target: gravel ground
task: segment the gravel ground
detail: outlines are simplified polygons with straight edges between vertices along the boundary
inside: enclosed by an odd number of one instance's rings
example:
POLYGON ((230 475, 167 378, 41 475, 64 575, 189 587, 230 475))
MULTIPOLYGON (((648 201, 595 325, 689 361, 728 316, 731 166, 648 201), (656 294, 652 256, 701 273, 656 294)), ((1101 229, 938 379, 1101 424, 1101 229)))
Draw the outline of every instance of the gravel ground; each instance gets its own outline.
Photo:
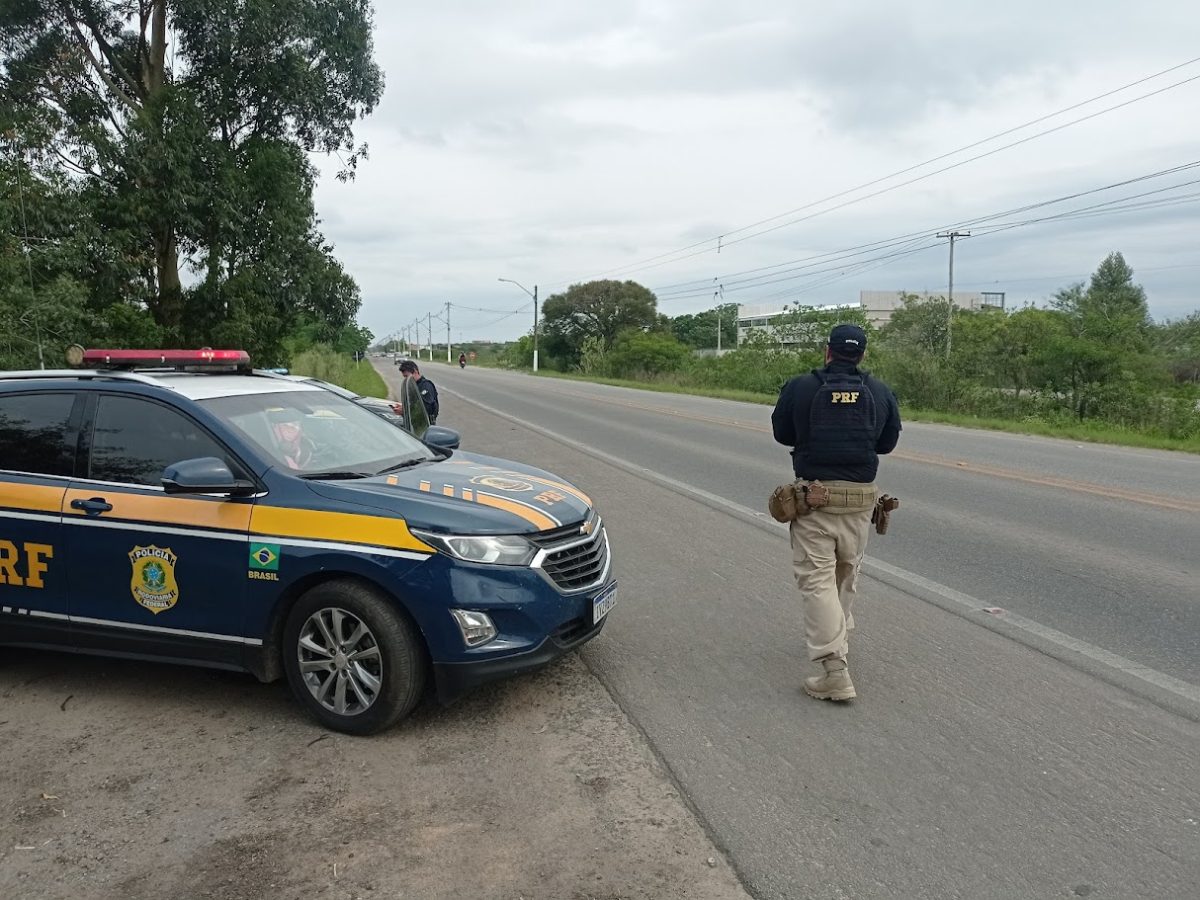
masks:
POLYGON ((262 686, 246 675, 25 650, 4 650, 0 672, 0 898, 69 898, 178 900, 276 898, 604 898, 747 898, 722 854, 715 849, 636 730, 574 654, 537 674, 481 690, 449 709, 427 702, 405 723, 381 735, 359 739, 324 731, 307 718, 281 684, 262 686))

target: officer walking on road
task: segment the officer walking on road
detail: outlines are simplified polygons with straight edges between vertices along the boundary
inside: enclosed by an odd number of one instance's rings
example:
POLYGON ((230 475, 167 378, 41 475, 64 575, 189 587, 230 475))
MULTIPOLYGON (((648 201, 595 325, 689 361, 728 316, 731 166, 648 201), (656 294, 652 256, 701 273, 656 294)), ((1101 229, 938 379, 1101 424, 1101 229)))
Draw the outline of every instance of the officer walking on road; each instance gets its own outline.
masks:
POLYGON ((858 368, 865 354, 867 337, 862 327, 841 323, 832 329, 826 350, 824 368, 790 379, 783 389, 772 415, 774 438, 780 443, 792 447, 798 515, 789 524, 795 576, 802 599, 809 659, 822 662, 823 674, 804 679, 804 691, 817 699, 843 701, 857 697, 847 665, 848 632, 854 628, 853 611, 859 569, 864 555, 876 497, 875 481, 879 454, 891 453, 898 441, 901 424, 896 397, 887 385, 858 368))
POLYGON ((421 375, 419 368, 413 360, 406 360, 399 365, 399 370, 403 375, 414 378, 427 412, 430 424, 435 424, 439 413, 439 403, 437 390, 433 382, 421 375))

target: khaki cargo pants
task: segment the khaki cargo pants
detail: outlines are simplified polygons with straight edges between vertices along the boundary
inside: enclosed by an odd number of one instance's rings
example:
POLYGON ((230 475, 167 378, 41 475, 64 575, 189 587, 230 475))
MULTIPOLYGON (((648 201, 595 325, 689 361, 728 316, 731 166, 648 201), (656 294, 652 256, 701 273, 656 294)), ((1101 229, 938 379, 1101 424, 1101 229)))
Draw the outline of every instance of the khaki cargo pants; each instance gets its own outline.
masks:
POLYGON ((857 593, 857 579, 867 543, 876 495, 875 485, 841 481, 822 481, 830 491, 830 504, 792 521, 790 527, 794 574, 803 601, 805 630, 810 659, 814 661, 831 655, 844 658, 848 648, 848 631, 854 628, 853 606, 857 593))

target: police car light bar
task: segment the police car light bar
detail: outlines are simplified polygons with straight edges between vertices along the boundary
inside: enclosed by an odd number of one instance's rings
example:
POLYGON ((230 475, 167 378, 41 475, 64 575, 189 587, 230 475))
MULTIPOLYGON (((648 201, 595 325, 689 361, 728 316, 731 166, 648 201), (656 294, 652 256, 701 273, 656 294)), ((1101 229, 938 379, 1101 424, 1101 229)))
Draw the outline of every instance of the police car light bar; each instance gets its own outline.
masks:
POLYGON ((98 349, 86 350, 75 346, 68 349, 68 360, 71 364, 103 368, 168 367, 184 366, 193 368, 202 366, 250 368, 250 355, 245 350, 217 350, 211 349, 191 350, 169 349, 136 350, 122 349, 98 349))

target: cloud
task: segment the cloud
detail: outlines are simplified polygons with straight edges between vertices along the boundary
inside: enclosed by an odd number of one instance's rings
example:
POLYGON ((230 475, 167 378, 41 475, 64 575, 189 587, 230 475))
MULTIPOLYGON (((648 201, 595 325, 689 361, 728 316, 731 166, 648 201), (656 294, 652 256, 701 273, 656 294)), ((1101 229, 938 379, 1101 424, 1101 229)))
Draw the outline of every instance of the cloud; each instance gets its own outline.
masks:
MULTIPOLYGON (((542 285, 542 295, 581 279, 613 273, 655 285, 713 277, 954 222, 1119 180, 1200 156, 1200 121, 1194 114, 1200 81, 864 201, 743 241, 664 263, 662 255, 798 208, 788 221, 834 205, 807 205, 1195 56, 1193 5, 1182 0, 1146 0, 1133 13, 1125 3, 1053 4, 1023 0, 987 5, 936 0, 832 5, 779 0, 615 0, 609 3, 478 0, 415 7, 378 1, 376 51, 389 85, 378 111, 356 129, 372 150, 351 186, 323 176, 317 198, 326 233, 364 292, 363 321, 380 335, 447 302, 489 308, 523 300, 500 276, 542 285)), ((962 244, 962 279, 1039 286, 1035 278, 1091 271, 1110 249, 1121 249, 1144 277, 1154 315, 1186 313, 1197 306, 1196 270, 1165 267, 1200 260, 1192 206, 1048 226, 1035 226, 962 244)), ((945 253, 934 248, 828 284, 806 296, 834 303, 869 287, 940 285, 945 279, 945 253)), ((663 306, 672 314, 706 308, 712 297, 698 296, 663 306)), ((492 327, 492 336, 513 336, 527 327, 514 319, 492 327)), ((1198 64, 1139 90, 1146 91, 1200 72, 1198 64)), ((725 298, 758 303, 781 285, 725 298)))

